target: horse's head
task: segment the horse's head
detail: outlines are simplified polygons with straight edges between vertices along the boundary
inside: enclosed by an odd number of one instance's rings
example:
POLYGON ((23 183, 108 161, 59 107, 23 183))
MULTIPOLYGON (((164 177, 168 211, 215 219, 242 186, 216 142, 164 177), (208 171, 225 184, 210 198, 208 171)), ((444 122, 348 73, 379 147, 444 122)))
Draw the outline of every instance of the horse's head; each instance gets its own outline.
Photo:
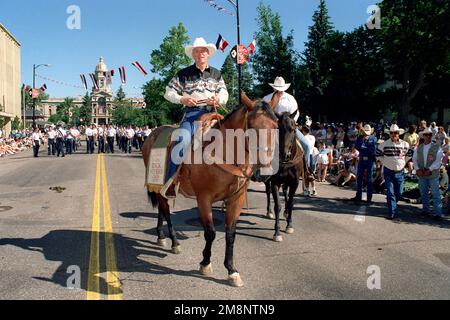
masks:
POLYGON ((247 127, 249 135, 255 136, 254 143, 249 145, 251 159, 262 176, 270 176, 274 174, 278 171, 278 167, 274 169, 273 164, 278 165, 278 161, 274 161, 274 157, 279 155, 278 154, 275 149, 277 145, 278 133, 278 120, 269 104, 263 101, 242 100, 247 109, 247 127), (266 168, 268 173, 264 173, 266 170, 262 170, 266 168))
POLYGON ((279 122, 278 120, 279 130, 279 147, 280 157, 283 162, 288 162, 291 158, 293 149, 294 149, 296 141, 296 136, 295 132, 296 128, 295 115, 296 117, 297 112, 290 114, 286 112, 278 116, 279 122))

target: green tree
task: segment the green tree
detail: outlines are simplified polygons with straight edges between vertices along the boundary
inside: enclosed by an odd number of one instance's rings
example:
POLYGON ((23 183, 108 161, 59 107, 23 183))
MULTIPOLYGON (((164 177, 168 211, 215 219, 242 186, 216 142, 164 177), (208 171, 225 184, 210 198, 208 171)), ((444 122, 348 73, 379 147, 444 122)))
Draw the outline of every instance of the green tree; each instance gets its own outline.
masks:
POLYGON ((70 124, 72 123, 70 114, 71 114, 76 107, 74 103, 72 98, 65 98, 65 99, 62 103, 57 106, 57 113, 49 118, 49 121, 55 124, 62 121, 66 124, 70 124))
POLYGON ((399 122, 403 125, 407 123, 412 104, 423 88, 434 79, 435 74, 439 72, 439 68, 446 64, 449 55, 450 45, 450 2, 442 0, 431 1, 425 0, 406 1, 392 0, 384 0, 380 5, 382 16, 380 31, 383 39, 383 52, 387 67, 387 71, 391 78, 400 85, 399 122))
POLYGON ((122 86, 121 85, 116 94, 115 100, 118 102, 122 102, 126 97, 126 94, 125 93, 122 86))
POLYGON ((255 94, 261 96, 273 91, 268 84, 274 81, 277 76, 282 76, 288 82, 295 82, 296 58, 296 54, 293 48, 294 40, 292 29, 286 37, 283 36, 283 31, 279 14, 273 12, 270 6, 266 6, 261 2, 257 9, 258 16, 256 20, 258 24, 259 30, 254 35, 258 45, 258 49, 251 58, 252 66, 254 70, 256 79, 258 83, 255 87, 255 94))
POLYGON ((79 110, 79 116, 80 120, 83 119, 83 120, 82 124, 89 125, 92 121, 92 100, 89 94, 87 92, 83 98, 83 102, 82 105, 79 110))
POLYGON ((333 34, 333 26, 330 20, 325 0, 320 0, 318 8, 314 13, 313 18, 313 25, 309 27, 308 40, 305 45, 305 50, 303 54, 303 60, 307 71, 304 92, 305 97, 308 109, 313 110, 315 116, 325 112, 324 107, 324 94, 331 78, 331 72, 328 58, 330 57, 330 47, 329 42, 333 34))
POLYGON ((189 38, 187 34, 187 30, 181 22, 177 26, 173 26, 169 31, 169 35, 165 37, 159 49, 152 51, 151 58, 152 72, 157 74, 165 81, 170 81, 171 78, 175 76, 178 71, 184 67, 189 65, 193 61, 187 55, 186 57, 184 50, 185 46, 189 44, 189 38))
MULTIPOLYGON (((238 75, 237 68, 236 64, 231 57, 228 55, 223 64, 221 71, 223 78, 226 84, 229 95, 229 99, 227 105, 228 109, 230 110, 234 108, 238 105, 238 75)), ((248 64, 244 64, 242 67, 242 89, 251 97, 253 90, 253 78, 248 64)))
POLYGON ((164 99, 165 88, 171 79, 181 69, 191 64, 192 60, 185 55, 184 47, 189 43, 189 38, 186 30, 182 23, 170 29, 168 36, 164 38, 163 42, 157 50, 152 50, 151 57, 152 72, 156 73, 158 77, 151 80, 143 86, 143 91, 144 99, 147 105, 146 109, 143 112, 145 118, 145 122, 152 126, 176 123, 181 120, 183 113, 183 107, 180 105, 175 105, 164 99))
POLYGON ((20 128, 20 124, 21 122, 18 116, 16 116, 12 122, 11 125, 12 130, 18 130, 20 128))

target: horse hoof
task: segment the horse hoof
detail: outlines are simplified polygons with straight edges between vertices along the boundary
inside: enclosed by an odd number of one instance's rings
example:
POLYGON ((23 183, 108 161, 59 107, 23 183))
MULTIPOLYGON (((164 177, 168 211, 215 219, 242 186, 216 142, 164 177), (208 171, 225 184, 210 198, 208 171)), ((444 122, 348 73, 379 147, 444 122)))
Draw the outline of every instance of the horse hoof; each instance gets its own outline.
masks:
POLYGON ((273 241, 278 242, 282 242, 283 241, 283 237, 281 236, 274 236, 273 239, 273 241))
POLYGON ((167 246, 167 242, 166 239, 158 239, 158 246, 162 247, 166 247, 167 246))
POLYGON ((212 264, 210 262, 210 264, 206 266, 200 265, 200 273, 203 275, 208 276, 206 275, 211 275, 213 272, 212 264))
POLYGON ((172 253, 175 254, 181 254, 181 246, 177 245, 179 246, 176 246, 172 248, 172 253))
POLYGON ((242 281, 240 276, 239 273, 234 273, 228 277, 228 280, 231 286, 236 287, 242 287, 243 285, 243 281, 242 281))
POLYGON ((289 234, 294 234, 294 230, 295 232, 294 228, 290 227, 289 227, 286 229, 286 233, 289 234))
POLYGON ((272 212, 268 212, 266 215, 267 218, 272 220, 276 218, 275 217, 273 213, 272 212))

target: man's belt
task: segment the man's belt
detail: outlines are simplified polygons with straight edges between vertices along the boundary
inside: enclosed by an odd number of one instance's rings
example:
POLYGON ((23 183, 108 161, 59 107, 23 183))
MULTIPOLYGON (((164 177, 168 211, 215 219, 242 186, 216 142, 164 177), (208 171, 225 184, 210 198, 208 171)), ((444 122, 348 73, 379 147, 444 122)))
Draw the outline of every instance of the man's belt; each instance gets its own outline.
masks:
POLYGON ((196 106, 194 107, 189 107, 187 111, 188 112, 195 109, 205 110, 209 112, 211 112, 213 109, 213 107, 209 106, 196 106))

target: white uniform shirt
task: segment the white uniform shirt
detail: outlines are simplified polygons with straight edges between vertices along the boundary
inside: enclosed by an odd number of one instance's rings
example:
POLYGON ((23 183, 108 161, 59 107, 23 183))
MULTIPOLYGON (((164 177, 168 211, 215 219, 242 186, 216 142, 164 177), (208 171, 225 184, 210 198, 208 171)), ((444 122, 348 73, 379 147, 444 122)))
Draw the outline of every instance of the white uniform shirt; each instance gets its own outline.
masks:
POLYGON ((92 137, 93 135, 94 134, 92 129, 91 128, 87 128, 86 131, 86 136, 88 137, 92 137))
MULTIPOLYGON (((291 114, 299 110, 298 109, 298 104, 294 97, 291 95, 283 91, 283 95, 282 95, 278 104, 275 108, 275 113, 280 114, 287 112, 291 114)), ((275 93, 272 93, 263 98, 263 101, 270 103, 274 94, 275 93)), ((295 119, 296 123, 298 121, 300 114, 301 113, 297 112, 295 119)))
POLYGON ((150 136, 150 135, 152 131, 151 129, 148 129, 144 130, 144 136, 146 137, 150 136))
POLYGON ((33 141, 38 140, 42 139, 41 138, 41 134, 39 133, 33 133, 32 135, 32 139, 33 141))
POLYGON ((136 132, 132 129, 127 129, 126 131, 126 135, 128 139, 132 139, 134 137, 135 133, 136 132))
POLYGON ((116 130, 113 128, 109 128, 111 129, 107 129, 107 133, 108 137, 115 137, 116 135, 116 130))
POLYGON ((56 137, 56 131, 52 129, 48 132, 48 139, 55 139, 56 137))

